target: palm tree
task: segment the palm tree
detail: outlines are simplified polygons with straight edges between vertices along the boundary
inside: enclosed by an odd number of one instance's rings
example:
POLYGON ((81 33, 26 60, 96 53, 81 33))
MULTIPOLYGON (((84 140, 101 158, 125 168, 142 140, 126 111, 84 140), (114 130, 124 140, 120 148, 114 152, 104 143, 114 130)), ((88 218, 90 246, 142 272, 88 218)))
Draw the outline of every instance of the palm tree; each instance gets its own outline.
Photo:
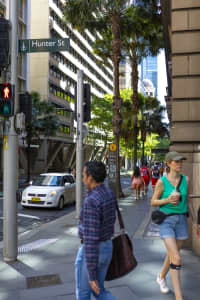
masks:
POLYGON ((113 109, 114 114, 113 117, 113 131, 115 138, 115 143, 117 147, 117 179, 116 186, 117 188, 116 193, 118 197, 121 191, 120 178, 120 168, 119 149, 120 131, 120 127, 122 120, 121 109, 122 99, 120 98, 119 85, 119 65, 121 58, 121 26, 123 18, 125 18, 126 14, 126 0, 70 0, 66 0, 64 12, 65 20, 71 24, 72 26, 80 31, 87 29, 94 33, 99 32, 103 34, 106 28, 110 28, 111 34, 111 56, 113 64, 114 70, 114 86, 113 109))
POLYGON ((167 123, 163 122, 163 114, 166 110, 164 106, 161 106, 157 98, 147 97, 140 95, 139 108, 139 119, 138 121, 141 135, 142 147, 142 155, 141 160, 143 165, 144 163, 144 152, 146 137, 146 135, 150 135, 153 133, 155 133, 162 137, 169 135, 168 127, 167 123))
POLYGON ((159 49, 163 47, 163 34, 162 27, 161 16, 158 10, 158 1, 154 0, 145 1, 141 1, 137 0, 135 5, 130 6, 127 11, 127 15, 126 26, 122 27, 123 31, 122 33, 123 47, 124 50, 131 63, 131 77, 133 93, 132 98, 132 109, 134 116, 133 132, 134 154, 134 168, 136 167, 137 159, 137 138, 139 130, 138 129, 138 119, 137 121, 139 105, 138 88, 138 66, 141 61, 143 57, 150 55, 155 55, 158 53, 159 49), (137 26, 132 29, 130 25, 132 21, 133 15, 136 22, 137 22, 137 26))

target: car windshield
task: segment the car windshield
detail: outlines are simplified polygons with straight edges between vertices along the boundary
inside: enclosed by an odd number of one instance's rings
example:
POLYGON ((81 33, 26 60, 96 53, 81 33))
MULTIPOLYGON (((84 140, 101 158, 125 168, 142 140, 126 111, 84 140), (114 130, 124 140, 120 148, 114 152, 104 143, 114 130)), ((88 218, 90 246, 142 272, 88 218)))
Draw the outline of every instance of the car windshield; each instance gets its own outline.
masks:
POLYGON ((62 176, 43 175, 41 175, 34 180, 32 185, 37 186, 61 186, 62 184, 62 176))

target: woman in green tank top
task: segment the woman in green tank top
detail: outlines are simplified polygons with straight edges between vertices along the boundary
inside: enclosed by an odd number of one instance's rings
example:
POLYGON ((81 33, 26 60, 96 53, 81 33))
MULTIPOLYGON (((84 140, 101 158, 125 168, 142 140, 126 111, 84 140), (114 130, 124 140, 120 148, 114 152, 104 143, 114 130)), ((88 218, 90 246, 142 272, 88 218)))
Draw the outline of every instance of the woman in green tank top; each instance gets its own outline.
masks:
POLYGON ((187 201, 188 187, 188 178, 185 176, 180 174, 183 160, 186 160, 180 153, 173 151, 175 152, 169 152, 166 156, 165 161, 170 170, 166 175, 159 179, 156 185, 153 196, 151 200, 151 206, 160 206, 161 211, 167 214, 175 214, 168 217, 159 225, 160 235, 164 242, 168 253, 166 257, 161 271, 156 280, 160 287, 160 292, 165 293, 169 292, 165 278, 169 269, 176 299, 177 300, 183 300, 180 282, 180 275, 181 263, 180 250, 183 245, 184 240, 188 238, 187 219, 187 215, 188 205, 187 201), (181 178, 181 183, 177 192, 176 188, 179 184, 181 178))

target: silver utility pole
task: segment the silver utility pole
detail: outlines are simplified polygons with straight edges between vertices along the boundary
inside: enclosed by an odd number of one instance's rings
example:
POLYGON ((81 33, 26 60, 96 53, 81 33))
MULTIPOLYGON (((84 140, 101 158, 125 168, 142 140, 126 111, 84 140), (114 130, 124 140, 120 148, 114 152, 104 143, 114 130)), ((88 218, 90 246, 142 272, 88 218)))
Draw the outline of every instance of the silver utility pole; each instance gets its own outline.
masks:
MULTIPOLYGON (((17 248, 18 244, 17 233, 17 212, 16 191, 17 187, 18 165, 18 148, 17 135, 15 131, 14 124, 14 116, 5 121, 4 142, 4 160, 3 183, 3 190, 4 198, 3 213, 4 217, 3 224, 3 239, 4 243, 3 248, 3 257, 4 261, 8 262, 12 262, 17 260, 17 248)), ((10 51, 11 55, 11 82, 15 87, 15 116, 18 109, 18 102, 17 79, 17 61, 18 49, 17 45, 18 41, 18 34, 17 30, 18 26, 18 18, 17 14, 18 10, 18 1, 10 0, 9 7, 9 17, 11 24, 11 39, 10 37, 11 45, 10 51)))
POLYGON ((76 153, 76 216, 78 219, 80 211, 81 207, 83 194, 82 181, 83 160, 83 71, 79 69, 78 73, 77 90, 77 132, 76 153))

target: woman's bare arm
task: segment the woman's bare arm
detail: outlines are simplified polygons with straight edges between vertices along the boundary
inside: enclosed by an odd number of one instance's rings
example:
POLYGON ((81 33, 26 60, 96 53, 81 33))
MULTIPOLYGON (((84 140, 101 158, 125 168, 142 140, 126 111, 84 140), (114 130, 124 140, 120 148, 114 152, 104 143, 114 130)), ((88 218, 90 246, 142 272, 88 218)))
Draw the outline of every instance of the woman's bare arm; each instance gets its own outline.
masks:
POLYGON ((161 197, 163 190, 163 183, 161 179, 159 179, 156 184, 154 191, 154 193, 151 200, 151 205, 154 206, 161 206, 165 204, 170 203, 174 205, 177 205, 177 202, 176 197, 175 197, 171 195, 169 197, 162 199, 159 198, 161 197))
POLYGON ((168 203, 164 200, 167 200, 165 199, 160 200, 160 196, 162 195, 163 189, 163 184, 161 180, 159 179, 156 184, 153 195, 151 201, 151 205, 154 206, 158 206, 168 203))

